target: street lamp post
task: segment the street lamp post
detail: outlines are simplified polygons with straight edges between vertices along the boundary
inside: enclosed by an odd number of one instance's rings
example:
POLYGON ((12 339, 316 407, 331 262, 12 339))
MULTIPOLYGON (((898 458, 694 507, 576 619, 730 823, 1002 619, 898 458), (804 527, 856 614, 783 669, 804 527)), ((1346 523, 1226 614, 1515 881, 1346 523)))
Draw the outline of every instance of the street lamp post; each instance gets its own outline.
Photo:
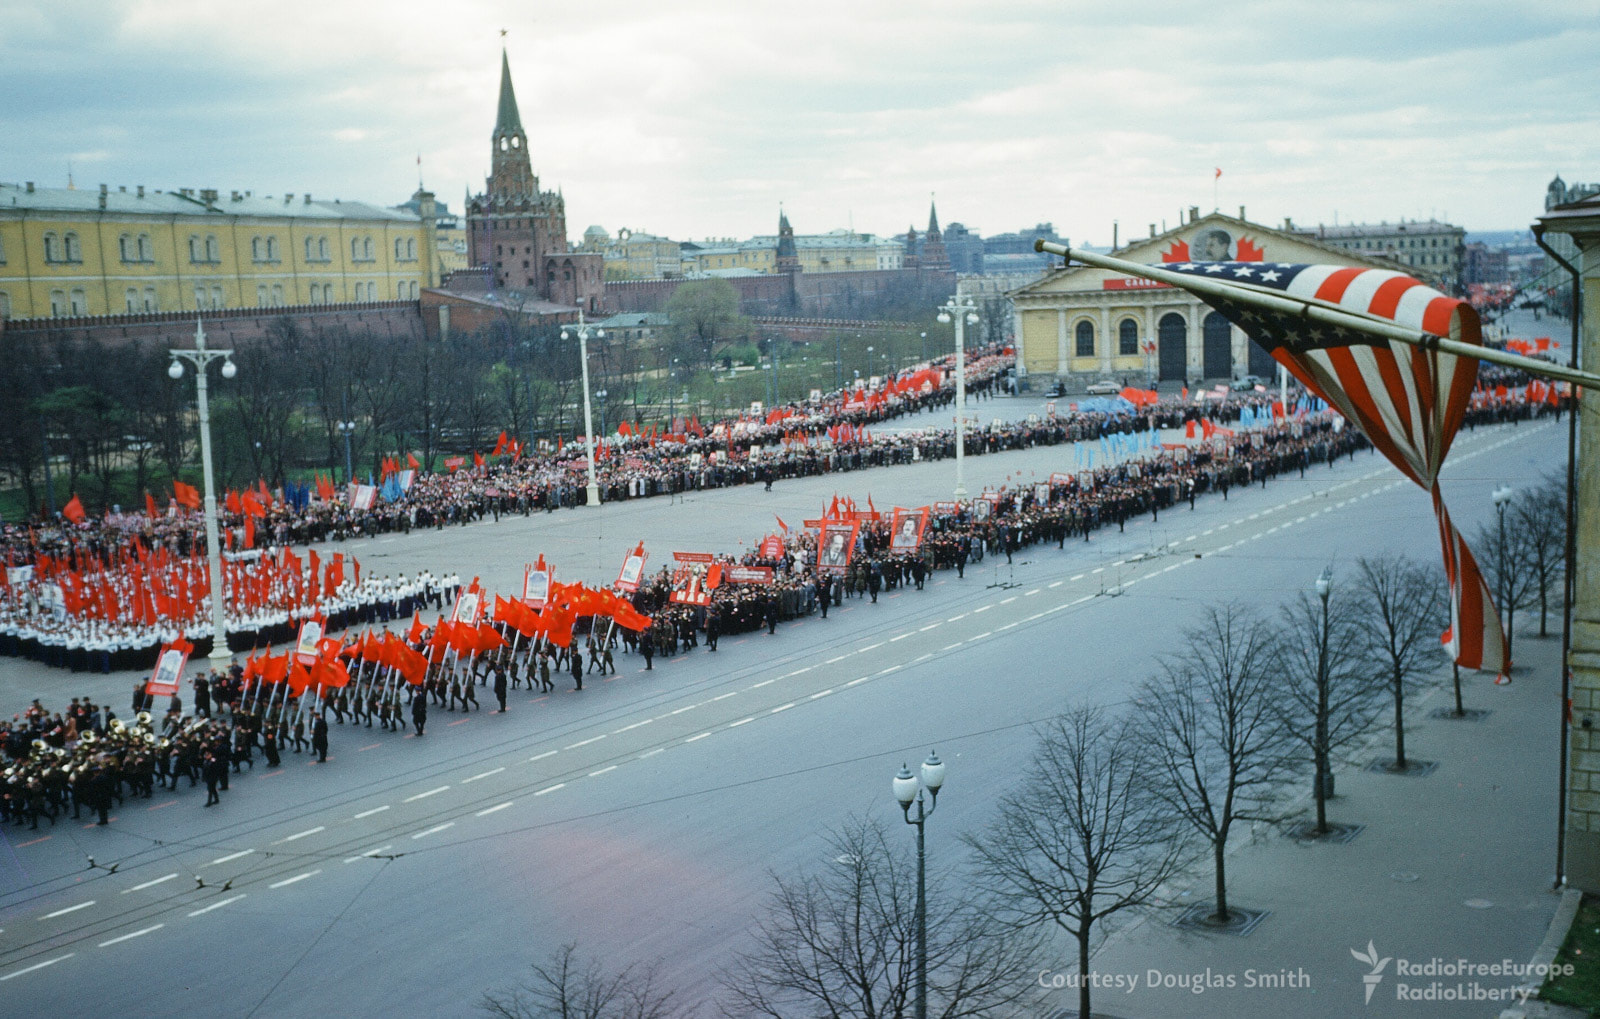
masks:
POLYGON ((608 395, 608 390, 604 388, 595 391, 595 396, 600 402, 600 422, 601 426, 600 433, 602 437, 609 434, 606 419, 606 402, 608 395))
POLYGON ((956 484, 954 495, 957 500, 966 499, 967 493, 964 483, 964 449, 966 392, 965 379, 964 324, 976 324, 978 320, 977 310, 971 298, 961 299, 958 295, 951 297, 947 303, 939 308, 938 321, 942 323, 954 322, 956 377, 956 439, 955 450, 956 484))
POLYGON ((1491 496, 1497 515, 1497 560, 1496 593, 1498 617, 1505 622, 1505 637, 1509 659, 1512 640, 1508 601, 1506 550, 1505 513, 1515 494, 1510 486, 1503 485, 1496 488, 1491 496))
POLYGON ((866 346, 866 374, 869 378, 872 373, 872 368, 873 360, 872 356, 875 349, 873 345, 866 346))
POLYGON ((357 424, 353 421, 347 420, 336 422, 336 430, 343 438, 346 472, 345 480, 348 485, 354 480, 353 469, 353 461, 351 441, 357 424))
POLYGON ((587 340, 592 333, 596 338, 604 338, 604 329, 594 328, 585 323, 583 309, 578 309, 578 323, 574 326, 563 327, 560 335, 563 340, 570 340, 574 334, 579 339, 582 375, 587 456, 587 474, 586 497, 587 505, 596 506, 600 504, 600 499, 595 466, 595 447, 592 424, 592 413, 589 374, 587 358, 587 340))
POLYGON ((1329 777, 1326 756, 1328 701, 1329 600, 1331 589, 1331 570, 1326 567, 1315 583, 1315 591, 1321 603, 1321 621, 1318 646, 1317 677, 1316 756, 1315 767, 1317 826, 1318 833, 1327 832, 1326 805, 1329 777))
POLYGON ((211 582, 213 645, 209 657, 216 663, 231 657, 227 646, 225 610, 209 416, 208 389, 208 367, 213 360, 222 359, 221 376, 230 380, 237 374, 237 367, 231 360, 232 350, 208 349, 202 324, 197 320, 194 349, 169 348, 171 360, 168 370, 169 378, 180 379, 184 372, 183 361, 189 361, 196 368, 197 404, 200 433, 204 488, 204 518, 206 534, 208 566, 211 582))
POLYGON ((927 349, 927 331, 921 331, 920 336, 921 362, 925 362, 928 360, 927 349))
POLYGON ((937 797, 943 782, 945 766, 933 751, 920 768, 920 781, 904 763, 893 781, 894 796, 901 806, 905 822, 917 828, 917 891, 915 911, 916 935, 916 969, 914 993, 914 1019, 927 1019, 927 966, 924 821, 936 810, 937 797), (913 820, 908 813, 914 800, 918 816, 913 820), (929 793, 929 801, 924 809, 923 789, 929 793))

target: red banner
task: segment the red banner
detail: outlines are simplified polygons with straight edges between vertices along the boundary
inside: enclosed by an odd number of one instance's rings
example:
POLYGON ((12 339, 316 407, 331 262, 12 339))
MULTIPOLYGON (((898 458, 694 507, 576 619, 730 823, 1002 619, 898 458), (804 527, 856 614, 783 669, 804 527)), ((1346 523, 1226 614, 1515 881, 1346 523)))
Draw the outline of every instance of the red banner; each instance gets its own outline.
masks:
POLYGON ((152 675, 145 688, 148 696, 171 696, 177 693, 181 682, 183 671, 192 646, 188 641, 181 639, 164 647, 153 670, 152 675))
POLYGON ((732 583, 772 584, 774 576, 774 570, 769 567, 758 567, 732 566, 723 570, 723 580, 732 583))

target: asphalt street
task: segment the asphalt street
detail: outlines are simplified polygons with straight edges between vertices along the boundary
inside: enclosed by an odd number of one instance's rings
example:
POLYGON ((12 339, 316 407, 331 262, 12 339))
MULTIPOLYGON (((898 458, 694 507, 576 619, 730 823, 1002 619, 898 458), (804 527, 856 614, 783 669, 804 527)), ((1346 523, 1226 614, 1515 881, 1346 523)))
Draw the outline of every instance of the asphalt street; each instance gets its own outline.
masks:
MULTIPOLYGON (((513 690, 508 714, 431 712, 424 738, 332 725, 333 754, 325 766, 288 753, 284 769, 240 774, 219 809, 204 810, 199 789, 125 803, 107 829, 69 820, 34 833, 7 828, 0 877, 0 994, 37 1012, 113 1008, 132 1014, 303 1015, 471 1015, 483 991, 505 986, 566 941, 617 964, 661 958, 669 981, 703 993, 761 914, 773 873, 791 874, 824 861, 824 830, 863 813, 899 824, 889 779, 936 746, 950 767, 928 836, 932 873, 953 873, 963 858, 956 835, 979 828, 1028 762, 1031 726, 1074 702, 1121 703, 1208 605, 1231 599, 1267 608, 1307 588, 1325 564, 1348 572, 1357 556, 1394 549, 1437 563, 1437 533, 1426 496, 1374 455, 1353 460, 1198 503, 1075 543, 1026 549, 1010 567, 992 558, 966 572, 830 614, 663 661, 650 673, 624 655, 616 677, 541 697, 513 690)), ((626 549, 643 538, 656 566, 674 550, 721 550, 759 539, 776 514, 797 526, 836 490, 884 508, 948 497, 954 463, 945 462, 691 495, 680 504, 654 499, 356 544, 367 571, 457 570, 503 592, 520 582, 522 566, 542 551, 565 579, 610 582, 626 549)), ((1543 424, 1463 433, 1446 471, 1446 499, 1464 532, 1489 515, 1493 486, 1534 484, 1565 455, 1565 427, 1543 424)), ((969 489, 1072 468, 1070 449, 1059 447, 967 460, 969 489)), ((43 688, 53 702, 103 685, 122 704, 132 677, 86 680, 0 664, 0 691, 12 702, 43 688)), ((1483 956, 1525 957, 1549 920, 1529 911, 1485 916, 1483 956)), ((1441 847, 1471 853, 1470 835, 1440 830, 1441 847)), ((1043 401, 996 401, 1013 413, 1043 401)))

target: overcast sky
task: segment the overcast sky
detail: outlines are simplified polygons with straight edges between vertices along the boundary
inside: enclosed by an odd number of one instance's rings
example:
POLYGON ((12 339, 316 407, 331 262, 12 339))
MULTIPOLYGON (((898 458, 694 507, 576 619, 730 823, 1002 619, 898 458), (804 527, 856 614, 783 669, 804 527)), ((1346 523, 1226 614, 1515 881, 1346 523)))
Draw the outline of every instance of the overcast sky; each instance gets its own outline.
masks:
POLYGON ((887 235, 925 224, 931 192, 942 217, 991 235, 1049 221, 1075 241, 1107 243, 1116 218, 1125 240, 1193 205, 1238 212, 1266 224, 1442 217, 1473 230, 1521 228, 1539 213, 1549 178, 1600 180, 1600 0, 1379 0, 1239 0, 1220 4, 1083 0, 952 2, 681 0, 571 4, 322 0, 144 0, 127 3, 0 0, 0 180, 65 184, 69 161, 78 186, 209 187, 400 203, 416 188, 418 153, 427 185, 457 210, 466 187, 482 188, 494 118, 502 27, 535 169, 546 188, 563 187, 573 239, 592 223, 692 239, 774 232, 780 201, 802 234, 846 226, 887 235))

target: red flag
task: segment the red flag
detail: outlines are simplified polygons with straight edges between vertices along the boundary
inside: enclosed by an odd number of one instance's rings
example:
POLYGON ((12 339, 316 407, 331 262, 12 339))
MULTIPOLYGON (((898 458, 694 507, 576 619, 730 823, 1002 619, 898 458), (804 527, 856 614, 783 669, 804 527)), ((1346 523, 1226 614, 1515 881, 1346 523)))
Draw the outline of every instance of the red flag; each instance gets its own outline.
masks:
POLYGON ((473 456, 474 464, 476 467, 480 467, 484 466, 485 460, 481 453, 474 451, 473 456))
POLYGON ((491 456, 500 456, 506 451, 507 445, 507 437, 505 431, 499 433, 498 439, 491 456))
POLYGON ((224 499, 224 507, 228 513, 237 514, 242 513, 242 507, 241 500, 238 493, 230 489, 227 493, 224 499))
POLYGON ((82 523, 86 516, 84 509, 76 493, 72 497, 62 508, 62 515, 74 523, 82 523))
POLYGON ((407 452, 407 460, 409 469, 416 470, 421 468, 421 464, 414 454, 407 452))
POLYGON ((425 632, 425 627, 420 618, 420 614, 414 613, 414 617, 410 627, 407 633, 406 640, 409 644, 414 644, 418 642, 422 639, 425 632))
POLYGON ((179 504, 188 508, 196 510, 200 509, 202 500, 199 491, 194 487, 175 479, 173 483, 174 497, 179 504))
MULTIPOLYGON (((246 516, 244 520, 244 547, 250 549, 255 547, 255 516, 246 516)), ((226 532, 227 536, 231 539, 232 533, 231 529, 226 532)))
POLYGON ((147 489, 145 496, 147 515, 153 519, 159 516, 153 495, 147 489))

